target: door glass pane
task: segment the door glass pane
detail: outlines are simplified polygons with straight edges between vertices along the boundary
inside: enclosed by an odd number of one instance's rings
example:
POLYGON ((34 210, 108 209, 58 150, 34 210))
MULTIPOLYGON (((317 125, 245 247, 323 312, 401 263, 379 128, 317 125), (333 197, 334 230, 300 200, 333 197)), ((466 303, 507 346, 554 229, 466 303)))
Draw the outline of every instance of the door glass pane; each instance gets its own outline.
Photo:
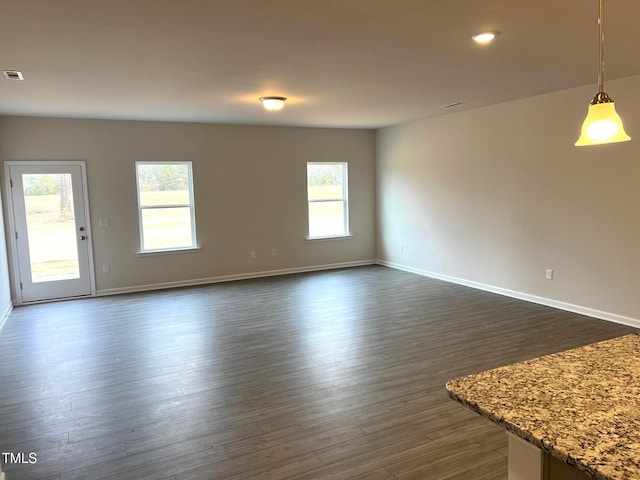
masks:
POLYGON ((80 278, 72 188, 72 179, 70 174, 22 174, 27 224, 29 252, 31 266, 32 282, 40 282, 80 278))

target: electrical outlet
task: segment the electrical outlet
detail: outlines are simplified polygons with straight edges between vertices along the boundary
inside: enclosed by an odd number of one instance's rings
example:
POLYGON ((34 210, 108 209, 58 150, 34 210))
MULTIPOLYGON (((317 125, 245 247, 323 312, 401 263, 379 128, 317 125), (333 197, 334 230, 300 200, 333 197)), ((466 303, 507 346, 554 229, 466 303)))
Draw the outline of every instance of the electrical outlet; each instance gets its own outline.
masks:
POLYGON ((251 258, 256 258, 256 253, 255 251, 251 251, 250 254, 251 258))
POLYGON ((274 257, 278 255, 278 250, 275 248, 274 247, 271 251, 272 256, 274 257))
POLYGON ((546 279, 550 279, 549 280, 553 279, 553 269, 549 268, 547 268, 546 271, 546 279))
POLYGON ((104 264, 103 266, 102 264, 102 269, 103 273, 109 273, 110 271, 110 265, 108 264, 104 264))

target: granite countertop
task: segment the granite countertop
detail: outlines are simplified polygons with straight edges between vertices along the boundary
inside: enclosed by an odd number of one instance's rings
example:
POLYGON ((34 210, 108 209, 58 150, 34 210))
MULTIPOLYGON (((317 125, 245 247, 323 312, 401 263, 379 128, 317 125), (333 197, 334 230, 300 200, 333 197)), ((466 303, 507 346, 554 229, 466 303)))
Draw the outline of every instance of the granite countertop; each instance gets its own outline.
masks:
POLYGON ((445 385, 451 397, 557 458, 600 480, 640 480, 640 333, 621 337, 452 380, 445 385))

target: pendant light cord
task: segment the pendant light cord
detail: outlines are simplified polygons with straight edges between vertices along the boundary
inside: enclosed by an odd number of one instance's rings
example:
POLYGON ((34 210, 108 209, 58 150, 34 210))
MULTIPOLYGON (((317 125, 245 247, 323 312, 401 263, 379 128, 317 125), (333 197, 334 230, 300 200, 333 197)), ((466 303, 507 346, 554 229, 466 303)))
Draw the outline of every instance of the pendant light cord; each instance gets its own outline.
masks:
POLYGON ((599 93, 604 91, 604 27, 604 22, 603 18, 604 12, 604 0, 599 0, 599 21, 598 19, 599 27, 599 68, 598 83, 599 93))

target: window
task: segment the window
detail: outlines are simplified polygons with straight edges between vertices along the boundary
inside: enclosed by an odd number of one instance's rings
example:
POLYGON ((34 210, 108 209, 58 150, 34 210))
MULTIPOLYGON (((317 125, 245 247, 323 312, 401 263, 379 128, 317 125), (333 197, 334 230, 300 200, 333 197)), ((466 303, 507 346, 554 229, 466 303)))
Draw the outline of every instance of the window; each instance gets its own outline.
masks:
POLYGON ((192 168, 191 162, 136 162, 137 183, 140 235, 141 253, 148 252, 197 248, 196 239, 193 191, 192 168))
POLYGON ((348 218, 348 195, 347 162, 331 162, 327 163, 309 162, 307 166, 307 182, 309 225, 309 239, 347 236, 349 235, 348 218))

